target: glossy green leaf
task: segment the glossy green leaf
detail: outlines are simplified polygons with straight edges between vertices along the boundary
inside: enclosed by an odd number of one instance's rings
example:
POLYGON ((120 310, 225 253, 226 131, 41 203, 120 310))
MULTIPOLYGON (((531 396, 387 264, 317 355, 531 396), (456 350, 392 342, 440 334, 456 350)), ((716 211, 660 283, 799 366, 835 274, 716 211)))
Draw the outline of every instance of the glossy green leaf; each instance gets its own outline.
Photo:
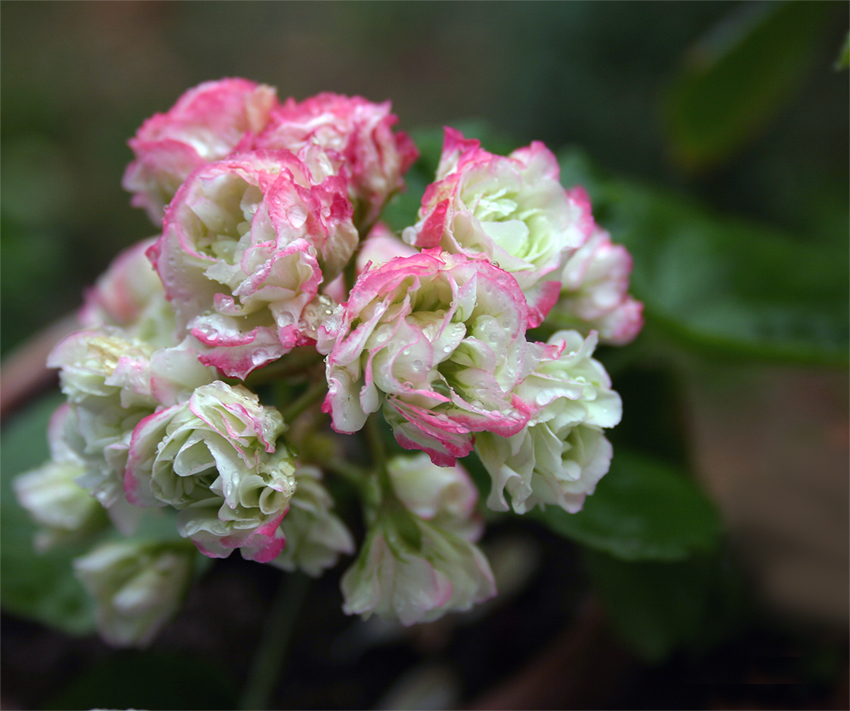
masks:
POLYGON ((554 531, 589 547, 626 560, 673 561, 685 559, 696 551, 712 551, 718 544, 721 532, 721 523, 714 507, 693 482, 683 474, 657 461, 617 451, 613 460, 611 470, 599 483, 594 494, 586 499, 583 510, 572 515, 552 506, 533 514, 554 531))
POLYGON ((843 46, 836 63, 836 70, 847 69, 850 65, 850 33, 848 33, 843 46))
POLYGON ((597 552, 585 551, 584 560, 596 592, 615 631, 639 657, 650 663, 660 662, 674 650, 683 647, 701 651, 723 641, 747 624, 748 606, 743 581, 729 560, 719 557, 702 557, 676 563, 640 562, 626 562, 597 552))
POLYGON ((695 170, 711 167, 726 160, 776 114, 784 101, 797 87, 810 63, 824 24, 829 3, 815 2, 765 2, 740 4, 687 54, 678 76, 672 85, 665 104, 666 124, 674 157, 686 167, 695 170))
POLYGON ((51 396, 18 414, 3 431, 0 454, 2 477, 2 516, 0 520, 0 563, 2 570, 0 593, 5 611, 42 622, 71 634, 87 634, 94 630, 93 605, 88 595, 73 575, 71 559, 86 552, 85 546, 61 547, 40 555, 33 550, 32 541, 35 528, 28 515, 17 503, 12 484, 16 475, 41 464, 49 458, 46 431, 50 416, 63 399, 57 396, 51 396))
POLYGON ((797 241, 781 233, 738 220, 720 217, 679 195, 625 181, 600 178, 587 159, 570 152, 561 153, 565 185, 588 182, 597 221, 611 233, 614 240, 625 245, 633 255, 632 293, 645 303, 645 317, 693 346, 739 355, 778 360, 842 365, 848 361, 848 280, 846 243, 816 243, 797 241))

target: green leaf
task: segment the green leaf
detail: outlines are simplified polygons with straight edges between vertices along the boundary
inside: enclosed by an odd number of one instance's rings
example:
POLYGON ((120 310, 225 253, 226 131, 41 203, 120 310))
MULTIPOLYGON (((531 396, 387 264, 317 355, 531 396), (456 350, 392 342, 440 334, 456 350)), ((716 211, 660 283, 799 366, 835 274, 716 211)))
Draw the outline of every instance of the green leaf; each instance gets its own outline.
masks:
POLYGON ((666 124, 674 157, 686 167, 695 170, 709 168, 727 160, 776 114, 783 103, 795 90, 809 67, 824 25, 828 4, 817 2, 743 3, 734 10, 686 55, 678 76, 670 88, 665 104, 666 124))
POLYGON ((583 510, 575 514, 570 514, 557 507, 548 507, 543 511, 536 511, 534 515, 554 531, 585 545, 625 560, 675 561, 685 559, 697 551, 712 551, 720 541, 721 523, 715 508, 691 480, 679 472, 655 460, 617 451, 612 462, 611 470, 598 484, 595 493, 586 499, 583 510))
POLYGON ((577 159, 572 151, 559 156, 568 171, 564 184, 582 183, 586 173, 598 223, 610 231, 615 242, 623 243, 633 255, 632 293, 645 303, 645 317, 690 345, 737 355, 795 362, 840 365, 847 363, 849 331, 847 253, 846 242, 799 242, 783 234, 742 221, 716 216, 701 206, 678 195, 623 180, 601 179, 584 158, 577 159))
POLYGON ((719 557, 699 558, 676 563, 625 562, 597 552, 585 551, 583 557, 595 589, 609 620, 620 637, 644 660, 651 663, 659 663, 677 648, 686 647, 696 651, 703 651, 727 639, 746 625, 749 611, 743 581, 729 561, 719 557))
POLYGON ((836 70, 847 69, 850 65, 850 33, 848 33, 841 51, 835 65, 836 70))
POLYGON ((51 396, 20 413, 3 431, 0 440, 0 482, 2 486, 2 515, 0 519, 0 560, 3 574, 0 583, 0 594, 4 610, 60 629, 71 634, 88 634, 94 630, 93 603, 72 572, 71 560, 85 552, 86 546, 58 548, 40 555, 33 550, 32 541, 35 528, 27 513, 18 505, 12 484, 16 475, 41 464, 49 458, 46 431, 50 415, 63 400, 60 396, 51 396))

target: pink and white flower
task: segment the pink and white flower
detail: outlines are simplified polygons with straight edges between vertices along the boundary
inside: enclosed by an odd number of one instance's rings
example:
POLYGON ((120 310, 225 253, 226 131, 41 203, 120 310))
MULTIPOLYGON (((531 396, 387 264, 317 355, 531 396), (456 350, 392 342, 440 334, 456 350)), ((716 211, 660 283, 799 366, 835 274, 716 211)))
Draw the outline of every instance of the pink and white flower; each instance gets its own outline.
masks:
POLYGON ((348 614, 360 614, 367 618, 374 613, 384 618, 397 619, 406 626, 434 620, 451 611, 463 611, 494 596, 496 592, 494 578, 486 557, 474 543, 480 535, 482 527, 474 514, 478 496, 477 491, 462 466, 443 468, 436 466, 423 454, 393 458, 386 466, 394 494, 377 509, 375 523, 368 533, 355 564, 344 574, 341 582, 344 598, 344 611, 348 614))
POLYGON ((557 300, 560 288, 559 277, 566 257, 586 241, 593 226, 589 202, 582 188, 565 191, 559 181, 559 168, 556 158, 542 143, 536 142, 505 157, 494 155, 482 149, 478 140, 466 139, 457 130, 446 127, 443 151, 435 180, 426 190, 419 213, 419 222, 404 231, 404 240, 421 248, 439 247, 448 252, 471 256, 481 254, 515 277, 528 300, 528 327, 538 326, 557 300))
POLYGON ((435 620, 448 612, 469 610, 473 605, 491 598, 496 594, 495 582, 487 559, 478 547, 463 538, 418 520, 420 548, 411 547, 390 524, 375 527, 368 535, 353 566, 344 574, 341 583, 344 598, 343 611, 347 614, 360 614, 366 619, 374 613, 383 618, 396 619, 406 626, 435 620))
POLYGON ((410 512, 419 518, 445 531, 449 531, 471 542, 477 541, 483 532, 483 521, 475 513, 479 494, 467 471, 459 464, 449 467, 437 467, 425 453, 395 457, 387 463, 387 470, 396 495, 410 512))
POLYGON ((197 170, 179 190, 166 215, 163 236, 149 252, 175 312, 178 328, 191 333, 205 346, 200 362, 216 367, 225 374, 243 379, 254 369, 276 359, 296 346, 310 344, 316 336, 311 324, 303 321, 304 310, 317 295, 320 285, 332 281, 350 259, 358 242, 344 175, 316 175, 289 151, 256 151, 231 157, 197 170))
POLYGON ((592 494, 598 481, 609 469, 612 453, 611 445, 604 436, 603 429, 613 427, 621 420, 622 405, 619 395, 611 389, 611 382, 602 365, 591 357, 598 341, 594 332, 585 340, 577 331, 562 331, 552 335, 547 346, 535 343, 537 364, 534 370, 516 389, 516 395, 540 408, 522 431, 505 439, 483 431, 475 441, 476 452, 493 479, 488 505, 493 510, 508 510, 504 492, 509 491, 514 512, 524 513, 537 505, 557 505, 571 513, 579 512, 587 495, 592 494))
POLYGON ((357 219, 359 225, 370 224, 375 221, 388 198, 403 187, 403 176, 418 156, 418 151, 408 136, 404 132, 393 133, 392 129, 398 118, 391 113, 390 102, 375 104, 357 96, 351 97, 330 93, 322 93, 298 103, 292 97, 272 112, 267 129, 256 139, 257 148, 286 149, 297 153, 306 146, 315 145, 336 156, 337 167, 346 166, 351 176, 350 190, 353 201, 358 204, 357 219))
POLYGON ((354 541, 348 529, 339 517, 332 513, 333 500, 325 487, 321 482, 322 474, 318 468, 311 466, 299 466, 295 474, 296 490, 289 503, 291 507, 279 526, 286 542, 280 554, 270 563, 287 571, 301 570, 313 577, 317 577, 326 569, 333 567, 341 554, 353 554, 355 550, 354 541))
POLYGON ((75 481, 86 473, 85 463, 67 444, 64 437, 65 421, 71 413, 70 407, 66 402, 52 415, 48 431, 51 459, 40 467, 22 474, 14 479, 14 490, 20 504, 38 525, 33 541, 35 549, 40 552, 46 551, 58 544, 77 542, 98 529, 106 522, 104 507, 75 481))
POLYGON ((106 326, 120 327, 129 336, 159 347, 175 346, 175 324, 173 312, 166 298, 162 282, 145 254, 156 241, 156 237, 138 242, 120 253, 98 279, 95 285, 86 291, 84 305, 79 313, 80 321, 85 328, 98 328, 106 326))
POLYGON ((270 561, 280 553, 285 541, 279 527, 295 489, 293 454, 280 439, 285 428, 281 415, 273 408, 261 406, 256 395, 241 386, 231 387, 219 381, 195 389, 189 401, 160 410, 141 421, 133 431, 124 480, 124 488, 128 500, 138 506, 171 506, 178 510, 178 532, 193 541, 201 552, 211 557, 226 557, 236 548, 241 548, 243 557, 261 562, 270 561))
POLYGON ((632 262, 631 256, 624 246, 613 244, 609 234, 597 227, 588 241, 569 258, 562 273, 560 297, 552 312, 551 320, 558 325, 576 328, 586 334, 593 330, 598 331, 600 342, 621 346, 634 340, 643 326, 643 305, 628 294, 632 262))
POLYGON ((337 432, 350 433, 362 428, 369 414, 382 409, 402 447, 425 450, 437 465, 448 466, 471 451, 475 432, 490 431, 506 437, 523 429, 533 411, 512 392, 525 376, 527 305, 514 278, 483 259, 431 250, 410 257, 397 259, 363 273, 353 287, 349 299, 325 325, 326 330, 316 347, 327 353, 328 394, 322 409, 332 414, 332 425, 337 432))
POLYGON ((83 331, 73 334, 57 345, 48 358, 48 367, 60 368, 60 381, 63 393, 68 397, 69 406, 51 429, 51 439, 61 438, 64 446, 83 464, 83 472, 74 480, 107 508, 114 523, 124 532, 132 531, 139 519, 126 501, 121 484, 131 433, 139 422, 154 411, 158 404, 150 390, 150 358, 154 349, 142 342, 126 338, 119 329, 112 328, 101 331, 83 331))
POLYGON ((51 426, 51 442, 55 450, 60 440, 64 460, 71 456, 81 463, 83 471, 74 480, 106 507, 114 524, 125 534, 133 531, 143 512, 128 503, 124 495, 123 480, 131 436, 136 425, 162 405, 169 406, 186 400, 196 387, 211 382, 215 371, 200 365, 194 350, 185 344, 169 349, 155 350, 147 343, 130 338, 122 330, 112 327, 74 333, 56 346, 48 360, 48 366, 60 369, 60 382, 70 404, 51 426))
POLYGON ((123 187, 133 194, 132 205, 145 209, 155 225, 161 223, 165 208, 189 174, 204 164, 224 158, 265 128, 272 110, 277 104, 276 89, 242 79, 234 78, 204 83, 186 92, 167 113, 155 115, 146 121, 129 144, 137 158, 127 167, 123 180, 123 187))
POLYGON ((379 222, 370 232, 367 238, 361 242, 356 258, 356 272, 358 276, 369 266, 377 267, 397 257, 408 257, 417 254, 417 250, 401 240, 385 223, 379 222))

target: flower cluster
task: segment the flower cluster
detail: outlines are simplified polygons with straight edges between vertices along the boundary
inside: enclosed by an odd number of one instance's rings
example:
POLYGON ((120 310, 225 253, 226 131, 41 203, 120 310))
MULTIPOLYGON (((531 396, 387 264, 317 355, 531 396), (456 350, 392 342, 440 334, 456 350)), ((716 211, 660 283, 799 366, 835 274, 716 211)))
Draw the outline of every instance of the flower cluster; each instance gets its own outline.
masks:
POLYGON ((463 610, 496 594, 493 572, 477 542, 483 532, 476 487, 458 460, 475 452, 492 479, 489 508, 520 513, 550 504, 575 513, 609 467, 613 450, 603 432, 620 420, 621 404, 602 365, 592 357, 598 341, 623 346, 642 326, 641 305, 628 294, 631 257, 595 223, 585 190, 560 186, 557 158, 539 141, 501 157, 448 127, 437 173, 410 225, 398 235, 378 220, 419 153, 386 104, 328 93, 280 102, 273 88, 241 79, 224 79, 192 88, 167 112, 147 120, 129 144, 135 156, 123 179, 135 205, 145 209, 160 233, 124 251, 86 295, 79 331, 60 343, 49 357, 68 399, 50 423, 51 462, 17 479, 17 497, 39 525, 37 548, 98 538, 110 519, 125 539, 98 546, 76 563, 76 573, 98 602, 98 621, 105 639, 120 645, 145 644, 178 608, 192 573, 191 552, 219 559, 238 549, 245 558, 316 576, 347 554, 357 558, 341 580, 346 613, 394 618, 407 625, 463 610), (351 487, 361 503, 365 534, 358 549, 324 482, 329 476, 351 487), (368 466, 349 462, 339 435, 367 430, 368 466), (379 418, 387 422, 400 448, 395 457, 384 451, 379 418), (549 330, 548 343, 534 341, 531 329, 549 330), (151 538, 148 531, 164 529, 175 535, 151 538))

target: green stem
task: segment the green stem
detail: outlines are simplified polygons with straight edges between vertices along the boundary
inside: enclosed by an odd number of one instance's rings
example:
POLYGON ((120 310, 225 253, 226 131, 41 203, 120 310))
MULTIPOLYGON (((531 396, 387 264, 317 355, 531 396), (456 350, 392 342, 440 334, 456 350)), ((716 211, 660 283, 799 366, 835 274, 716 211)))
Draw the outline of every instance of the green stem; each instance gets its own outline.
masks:
POLYGON ((368 472, 365 470, 344 460, 336 458, 331 458, 317 462, 321 467, 341 477, 359 489, 365 485, 368 472))
POLYGON ((307 591, 310 580, 304 573, 298 572, 283 576, 270 611, 268 620, 255 653, 248 679, 240 699, 239 708, 245 710, 269 709, 271 697, 285 660, 287 650, 298 613, 307 591))
POLYGON ((376 469, 382 470, 386 471, 386 453, 379 427, 378 416, 373 414, 368 419, 366 423, 366 435, 373 463, 376 469))
POLYGON ((285 423, 290 423, 296 419, 299 415, 323 397, 327 390, 327 384, 324 378, 318 378, 314 383, 310 385, 306 391, 293 402, 280 410, 285 423))

